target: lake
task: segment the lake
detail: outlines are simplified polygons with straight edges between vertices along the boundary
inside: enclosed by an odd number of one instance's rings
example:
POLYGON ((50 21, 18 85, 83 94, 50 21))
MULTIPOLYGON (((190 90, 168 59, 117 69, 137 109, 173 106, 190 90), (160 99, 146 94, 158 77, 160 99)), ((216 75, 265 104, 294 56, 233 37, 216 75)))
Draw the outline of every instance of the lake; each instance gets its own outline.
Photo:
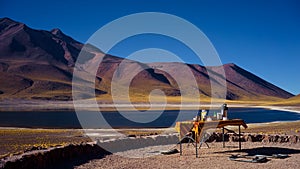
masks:
MULTIPOLYGON (((162 113, 158 111, 144 112, 132 112, 128 111, 121 114, 117 112, 102 112, 103 119, 111 126, 114 128, 157 128, 174 126, 176 121, 191 120, 197 113, 197 111, 186 110, 181 112, 179 116, 177 110, 167 110, 162 113)), ((60 111, 56 110, 54 111, 45 111, 11 112, 0 112, 0 127, 18 127, 41 128, 82 128, 75 112, 71 111, 60 111)), ((229 119, 233 119, 237 118, 244 119, 246 123, 260 123, 280 121, 293 121, 300 120, 300 115, 299 113, 283 111, 258 108, 230 108, 228 114, 229 119)), ((90 123, 86 124, 86 128, 108 128, 96 119, 100 116, 98 112, 84 112, 79 116, 83 116, 90 123)), ((209 111, 212 113, 215 111, 209 111)))

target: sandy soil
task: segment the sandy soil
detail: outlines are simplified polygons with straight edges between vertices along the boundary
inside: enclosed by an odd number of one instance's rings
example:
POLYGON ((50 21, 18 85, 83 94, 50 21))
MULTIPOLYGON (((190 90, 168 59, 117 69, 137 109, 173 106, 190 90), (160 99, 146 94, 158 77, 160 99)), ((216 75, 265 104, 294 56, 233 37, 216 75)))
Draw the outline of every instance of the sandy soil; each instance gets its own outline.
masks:
MULTIPOLYGON (((246 142, 242 144, 242 151, 239 153, 236 142, 233 143, 226 143, 226 147, 222 149, 222 143, 210 143, 208 148, 203 146, 199 151, 199 156, 197 159, 195 155, 195 150, 193 146, 185 144, 183 147, 183 154, 181 157, 179 153, 170 155, 160 155, 160 151, 168 150, 169 146, 160 146, 152 147, 141 150, 142 149, 133 150, 124 153, 135 155, 139 154, 144 155, 153 153, 152 157, 136 158, 130 158, 115 154, 109 155, 104 158, 92 160, 85 164, 74 167, 77 169, 87 169, 122 168, 144 168, 163 169, 182 168, 186 169, 191 168, 216 168, 221 169, 223 168, 238 169, 242 168, 247 169, 270 168, 274 169, 281 168, 289 168, 294 169, 300 167, 300 143, 295 144, 255 143, 246 142), (235 154, 248 155, 257 155, 288 154, 289 158, 281 159, 268 158, 269 161, 264 163, 252 163, 232 161, 228 158, 232 155, 237 155, 235 154)), ((175 148, 179 150, 179 146, 175 148)))
MULTIPOLYGON (((210 148, 207 148, 204 144, 199 151, 199 157, 195 158, 195 148, 191 145, 184 144, 183 149, 183 155, 176 154, 168 155, 162 155, 161 152, 175 148, 179 150, 179 146, 169 145, 148 147, 140 149, 131 150, 106 156, 105 158, 92 160, 82 165, 74 167, 77 169, 85 169, 118 168, 152 168, 156 169, 161 168, 165 169, 172 168, 200 168, 204 166, 207 168, 228 168, 232 169, 247 168, 251 169, 266 168, 290 168, 292 169, 300 167, 300 143, 292 144, 294 143, 273 143, 251 142, 242 142, 242 151, 238 151, 238 142, 226 142, 226 147, 222 149, 222 143, 214 142, 209 144, 210 148), (265 163, 251 163, 232 161, 228 158, 232 155, 237 155, 235 154, 247 155, 251 156, 256 155, 288 154, 290 156, 285 159, 279 159, 267 158, 270 160, 265 163)), ((244 132, 251 133, 278 134, 288 134, 300 136, 299 130, 300 128, 300 122, 288 122, 284 123, 250 124, 248 129, 242 131, 244 132)))

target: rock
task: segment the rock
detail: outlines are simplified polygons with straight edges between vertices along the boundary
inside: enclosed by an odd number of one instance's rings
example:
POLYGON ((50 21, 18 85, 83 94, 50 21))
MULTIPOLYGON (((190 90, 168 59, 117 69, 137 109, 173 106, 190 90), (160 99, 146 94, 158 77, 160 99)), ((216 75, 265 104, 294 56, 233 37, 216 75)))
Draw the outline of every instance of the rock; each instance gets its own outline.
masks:
POLYGON ((287 136, 281 136, 280 141, 280 143, 285 143, 289 142, 289 136, 285 135, 287 136))
POLYGON ((248 142, 254 142, 254 136, 251 135, 251 134, 247 134, 249 135, 244 136, 245 141, 248 142))
POLYGON ((265 137, 261 137, 263 138, 262 141, 263 143, 267 143, 271 141, 270 136, 268 135, 263 136, 265 137))
POLYGON ((280 141, 280 137, 281 136, 278 135, 274 136, 274 141, 272 142, 279 142, 280 141))
POLYGON ((260 134, 256 134, 255 136, 254 134, 254 141, 257 142, 261 142, 263 139, 265 135, 260 134))
POLYGON ((231 142, 235 142, 235 136, 231 135, 229 137, 229 141, 231 142))
MULTIPOLYGON (((234 133, 235 134, 231 134, 228 136, 228 140, 232 142, 239 142, 240 139, 242 141, 240 142, 245 142, 247 140, 248 136, 241 135, 240 138, 238 134, 234 133)), ((225 140, 226 142, 226 139, 225 140)))
POLYGON ((206 140, 206 142, 212 143, 211 142, 215 141, 215 136, 213 132, 206 140))
POLYGON ((273 135, 269 137, 271 138, 269 140, 270 142, 274 142, 274 143, 279 141, 280 136, 278 135, 273 136, 275 135, 273 135))
MULTIPOLYGON (((286 135, 271 135, 253 134, 249 133, 247 134, 241 134, 241 141, 244 142, 262 142, 267 143, 271 142, 278 143, 296 143, 300 142, 300 140, 299 136, 295 135, 290 136, 286 135)), ((207 142, 214 142, 212 141, 221 142, 222 140, 222 133, 212 133, 206 141, 207 142)), ((226 133, 224 137, 225 137, 225 141, 236 142, 240 141, 239 140, 238 134, 234 133, 226 133)))
POLYGON ((299 140, 298 136, 294 135, 292 137, 291 135, 289 139, 290 143, 292 143, 296 144, 299 140))

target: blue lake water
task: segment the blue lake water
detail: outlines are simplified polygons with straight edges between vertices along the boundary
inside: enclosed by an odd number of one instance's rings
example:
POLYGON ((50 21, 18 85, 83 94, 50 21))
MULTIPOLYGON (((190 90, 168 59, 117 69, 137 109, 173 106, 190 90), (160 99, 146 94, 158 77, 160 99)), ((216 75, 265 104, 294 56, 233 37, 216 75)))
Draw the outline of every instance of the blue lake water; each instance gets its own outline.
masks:
MULTIPOLYGON (((100 112, 104 120, 111 126, 115 128, 131 128, 167 127, 174 126, 176 121, 191 120, 198 112, 189 110, 181 111, 179 116, 178 111, 172 110, 168 110, 161 113, 160 111, 142 112, 126 112, 122 114, 115 112, 100 112)), ((43 111, 21 112, 0 112, 0 127, 19 127, 42 128, 82 128, 75 112, 71 111, 60 111, 56 110, 54 111, 43 111)), ((228 114, 229 119, 244 119, 246 123, 261 123, 279 121, 293 121, 300 120, 300 113, 272 110, 257 108, 230 108, 228 114)), ((99 112, 82 112, 81 116, 89 123, 85 123, 85 128, 108 128, 97 119, 99 116, 99 112)), ((216 111, 210 111, 211 114, 216 111)))

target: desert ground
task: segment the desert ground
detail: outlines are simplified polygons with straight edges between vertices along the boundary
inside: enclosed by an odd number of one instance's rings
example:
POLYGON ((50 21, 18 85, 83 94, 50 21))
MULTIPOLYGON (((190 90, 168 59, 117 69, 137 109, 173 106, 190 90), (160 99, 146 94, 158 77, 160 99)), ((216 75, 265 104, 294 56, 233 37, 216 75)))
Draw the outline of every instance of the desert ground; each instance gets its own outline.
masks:
MULTIPOLYGON (((182 157, 178 153, 170 155, 162 155, 161 151, 167 151, 174 148, 179 150, 179 146, 174 144, 172 145, 162 145, 130 150, 123 152, 106 155, 100 158, 92 159, 79 164, 74 165, 73 168, 79 169, 110 168, 199 168, 199 166, 205 166, 205 168, 290 168, 299 168, 300 164, 300 142, 295 143, 289 142, 284 143, 276 142, 242 142, 242 151, 238 151, 238 143, 228 141, 224 149, 221 142, 215 142, 209 143, 210 149, 203 145, 199 152, 199 157, 195 158, 195 150, 192 145, 184 144, 182 157), (269 161, 262 163, 251 163, 232 161, 228 158, 235 154, 248 155, 252 156, 255 155, 289 154, 289 158, 279 159, 268 158, 269 161)), ((81 144, 92 140, 85 135, 82 130, 69 129, 41 129, 1 128, 0 131, 0 151, 2 159, 8 159, 26 152, 34 150, 46 149, 53 147, 71 144, 81 144)), ((241 130, 243 134, 248 133, 274 135, 291 135, 300 137, 300 121, 295 122, 274 123, 254 124, 248 124, 249 128, 241 130)), ((145 137, 151 135, 156 135, 166 131, 163 129, 119 129, 118 132, 131 137, 145 137)), ((104 134, 110 131, 98 130, 98 134, 104 134)), ((169 134, 176 133, 175 129, 168 129, 169 134)))
MULTIPOLYGON (((183 145, 183 153, 182 157, 178 154, 166 155, 157 154, 150 157, 140 158, 130 158, 115 154, 109 155, 101 159, 96 159, 89 161, 89 162, 79 166, 75 166, 76 169, 93 169, 116 168, 120 168, 124 169, 131 168, 146 168, 161 169, 184 168, 184 169, 191 168, 207 168, 216 169, 214 168, 223 169, 238 169, 242 168, 246 169, 271 168, 275 169, 284 168, 294 169, 300 167, 300 145, 298 144, 253 143, 245 142, 242 146, 242 151, 238 151, 237 143, 226 143, 226 147, 222 149, 222 143, 209 143, 210 148, 204 147, 199 150, 199 157, 196 159, 194 146, 183 145), (290 157, 283 159, 278 159, 268 158, 269 161, 262 163, 252 163, 232 161, 228 158, 232 155, 237 155, 237 154, 254 156, 252 155, 265 154, 263 155, 281 154, 288 154, 290 157)), ((156 153, 160 150, 165 150, 169 147, 160 146, 147 151, 156 153)), ((139 150, 128 152, 135 155, 142 151, 139 150)))
MULTIPOLYGON (((199 151, 199 156, 195 157, 195 148, 190 144, 183 144, 183 152, 182 156, 178 153, 169 155, 162 155, 161 152, 170 150, 176 148, 174 149, 180 150, 179 145, 169 145, 148 147, 141 149, 130 150, 125 152, 108 155, 100 159, 95 159, 81 165, 75 166, 76 169, 85 169, 124 168, 151 168, 160 169, 183 168, 225 168, 235 169, 243 168, 247 169, 268 168, 290 168, 292 169, 300 167, 300 142, 296 143, 288 142, 290 143, 258 142, 242 142, 242 151, 239 151, 237 142, 227 142, 224 149, 221 142, 211 142, 208 149, 204 144, 199 151), (267 157, 268 162, 260 163, 256 163, 232 161, 228 158, 232 155, 244 155, 252 159, 254 155, 264 155, 271 156, 274 154, 286 154, 290 157, 282 159, 278 159, 267 157)), ((284 123, 250 124, 248 129, 241 131, 245 133, 257 133, 271 135, 293 135, 300 136, 300 122, 288 122, 284 123)), ((251 159, 241 158, 245 160, 253 160, 251 159)))

